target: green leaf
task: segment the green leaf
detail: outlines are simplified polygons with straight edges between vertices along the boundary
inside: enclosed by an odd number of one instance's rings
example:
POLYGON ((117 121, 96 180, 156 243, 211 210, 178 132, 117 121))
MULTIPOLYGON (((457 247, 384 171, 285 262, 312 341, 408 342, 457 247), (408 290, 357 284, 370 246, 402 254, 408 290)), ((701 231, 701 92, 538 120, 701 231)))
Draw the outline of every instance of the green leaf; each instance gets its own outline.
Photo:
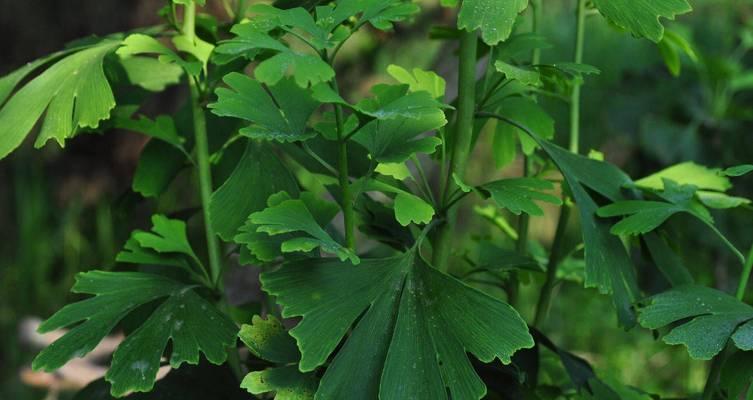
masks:
POLYGON ((132 183, 132 190, 140 194, 145 197, 157 197, 163 193, 174 178, 180 171, 188 165, 185 154, 175 150, 174 146, 161 141, 149 141, 145 146, 141 152, 132 183))
POLYGON ((701 203, 709 208, 720 209, 729 209, 751 204, 751 200, 746 198, 731 196, 722 193, 710 191, 697 191, 696 194, 701 203))
POLYGON ((365 100, 359 103, 358 108, 366 114, 378 118, 367 123, 352 135, 352 139, 366 148, 369 152, 373 159, 381 163, 399 163, 404 162, 416 153, 432 154, 441 143, 440 138, 424 135, 428 132, 436 130, 447 124, 445 115, 441 108, 442 104, 438 102, 427 92, 423 91, 407 93, 408 85, 393 86, 379 85, 374 88, 375 98, 365 100))
POLYGON ((664 179, 673 181, 680 185, 693 185, 700 189, 704 189, 722 192, 726 191, 732 187, 729 179, 721 174, 721 169, 710 168, 696 164, 692 162, 685 162, 667 168, 642 179, 635 181, 635 185, 641 188, 660 190, 664 190, 664 179))
MULTIPOLYGON (((520 123, 544 139, 553 139, 555 132, 555 126, 553 118, 537 103, 528 98, 520 97, 509 97, 496 106, 497 114, 514 120, 520 123)), ((529 137, 528 134, 516 127, 503 121, 497 121, 497 129, 494 136, 501 136, 496 140, 501 152, 499 156, 499 162, 504 162, 510 159, 511 155, 509 146, 513 147, 512 151, 514 154, 514 144, 506 143, 513 140, 514 135, 518 137, 524 154, 531 155, 537 147, 536 141, 529 137)))
POLYGON ((248 347, 252 354, 264 360, 278 364, 287 364, 296 362, 300 359, 300 355, 296 346, 295 340, 290 336, 280 321, 274 315, 268 315, 266 320, 254 314, 251 325, 243 324, 238 335, 242 342, 248 347))
POLYGON ((694 279, 682 262, 678 256, 664 239, 658 233, 648 233, 642 237, 657 267, 672 286, 690 285, 694 283, 694 279))
POLYGON ((251 213, 262 210, 266 207, 269 196, 282 191, 286 192, 294 196, 298 196, 298 184, 291 173, 275 154, 273 149, 267 144, 248 141, 245 151, 231 175, 212 195, 210 202, 210 218, 213 228, 224 241, 231 241, 251 213))
POLYGON ((507 60, 516 59, 520 57, 530 57, 532 51, 539 49, 548 49, 552 47, 552 45, 544 36, 532 33, 523 33, 511 36, 509 39, 498 45, 495 51, 495 57, 499 60, 507 60))
POLYGON ((561 199, 553 195, 540 192, 554 189, 554 185, 550 182, 545 180, 534 178, 516 178, 500 180, 482 185, 480 189, 488 194, 500 207, 505 208, 514 214, 519 215, 523 212, 533 216, 543 216, 544 212, 535 202, 536 200, 558 205, 562 204, 561 199))
POLYGON ((666 30, 662 40, 658 43, 658 47, 668 69, 673 76, 680 76, 682 66, 681 59, 681 54, 687 55, 692 61, 696 62, 698 61, 698 57, 692 45, 682 35, 670 30, 666 30))
POLYGON ((373 398, 396 399, 480 399, 486 392, 485 386, 473 369, 466 353, 470 353, 483 362, 490 362, 496 358, 507 364, 517 350, 534 346, 533 341, 524 322, 512 307, 428 266, 413 251, 393 257, 363 260, 359 266, 330 260, 319 260, 285 264, 278 270, 262 273, 263 289, 275 297, 282 306, 284 317, 302 317, 301 322, 289 332, 296 339, 302 355, 298 368, 302 371, 311 371, 324 364, 350 331, 322 378, 316 398, 331 399, 373 398))
POLYGON ((213 113, 220 116, 239 118, 250 122, 253 124, 241 129, 240 133, 253 139, 272 140, 287 142, 306 140, 316 135, 315 131, 306 129, 307 122, 319 105, 311 96, 307 90, 301 88, 288 79, 282 80, 278 83, 265 89, 260 83, 245 75, 233 72, 222 78, 229 88, 219 88, 215 91, 218 97, 217 102, 209 105, 213 113))
POLYGON ((747 390, 750 395, 749 386, 751 385, 753 377, 753 353, 749 352, 736 352, 725 360, 721 371, 721 375, 719 383, 719 387, 725 390, 729 399, 741 399, 741 397, 747 390))
POLYGON ((152 120, 147 117, 142 115, 136 120, 126 117, 116 115, 113 119, 113 125, 117 128, 144 134, 150 137, 161 140, 171 145, 185 154, 187 154, 183 145, 186 140, 178 134, 174 120, 171 116, 161 115, 152 120))
POLYGON ((121 58, 120 62, 130 83, 141 87, 147 90, 155 92, 161 92, 168 86, 174 85, 178 83, 183 75, 183 69, 178 65, 165 63, 150 57, 132 56, 121 58))
POLYGON ((134 231, 132 237, 140 246, 149 249, 162 253, 177 253, 184 254, 195 260, 198 259, 191 246, 188 240, 185 221, 170 219, 163 215, 158 214, 151 217, 153 225, 151 232, 141 231, 134 231))
POLYGON ((41 352, 35 359, 32 365, 35 370, 53 371, 75 357, 81 357, 90 352, 120 321, 137 308, 157 300, 162 300, 145 322, 122 342, 114 353, 111 366, 105 378, 112 384, 111 393, 115 396, 121 396, 131 391, 148 391, 153 388, 160 362, 168 342, 172 340, 172 351, 168 359, 172 368, 177 368, 184 363, 198 364, 200 351, 211 363, 220 364, 227 358, 226 349, 234 343, 237 328, 228 318, 200 296, 189 286, 158 275, 132 272, 113 272, 94 271, 79 274, 72 291, 76 293, 93 294, 93 297, 66 306, 40 325, 40 332, 47 332, 77 324, 64 335, 41 352))
MULTIPOLYGON (((20 145, 44 113, 43 121, 39 135, 35 142, 35 147, 41 147, 50 139, 55 139, 62 147, 65 140, 73 136, 80 127, 97 128, 101 120, 107 119, 115 105, 115 100, 111 89, 103 70, 103 59, 119 45, 119 41, 106 39, 65 56, 18 90, 0 109, 0 160, 20 145)), ((2 95, 6 96, 20 81, 27 74, 40 64, 32 62, 32 67, 15 72, 2 81, 2 95)))
POLYGON ((743 164, 745 165, 740 165, 733 167, 728 168, 723 171, 723 175, 731 177, 737 177, 745 175, 753 171, 753 165, 749 164, 743 164))
POLYGON ((507 79, 519 81, 522 84, 528 86, 541 86, 541 78, 539 72, 533 69, 515 66, 500 60, 497 60, 494 65, 497 71, 505 75, 507 79))
POLYGON ((421 198, 408 191, 382 181, 371 179, 364 179, 353 185, 357 193, 369 191, 380 191, 384 193, 391 193, 396 194, 393 206, 395 217, 399 224, 406 227, 412 223, 421 224, 427 224, 431 221, 435 213, 434 207, 421 198))
POLYGON ((664 202, 654 201, 627 200, 618 202, 602 207, 598 210, 597 215, 601 217, 605 217, 628 216, 610 228, 610 233, 617 235, 636 235, 648 233, 656 229, 674 214, 682 212, 692 212, 681 205, 664 202))
POLYGON ((686 346, 691 358, 709 360, 722 350, 730 339, 735 346, 745 351, 753 350, 753 307, 748 305, 725 293, 711 288, 700 286, 680 286, 650 298, 650 303, 640 311, 639 322, 644 328, 657 329, 675 323, 679 323, 662 340, 668 344, 682 344, 686 346))
POLYGON ((592 190, 602 196, 613 201, 625 200, 621 192, 623 186, 628 186, 633 182, 626 174, 613 165, 574 154, 547 141, 534 137, 542 148, 552 159, 563 174, 573 195, 579 212, 585 248, 586 269, 584 283, 586 287, 596 287, 602 293, 611 293, 622 325, 628 327, 634 325, 635 321, 632 305, 640 292, 637 285, 636 274, 629 256, 621 240, 609 232, 610 226, 608 221, 598 218, 596 214, 599 206, 587 189, 592 190))
POLYGON ((260 82, 273 85, 290 73, 294 78, 296 83, 303 88, 322 82, 327 82, 334 78, 335 72, 327 62, 317 55, 313 54, 300 53, 292 50, 284 44, 271 37, 268 33, 260 31, 258 27, 251 23, 246 23, 233 26, 231 31, 235 34, 235 38, 222 42, 216 49, 216 53, 231 55, 241 55, 251 59, 256 58, 260 51, 271 51, 274 55, 260 62, 254 71, 255 76, 260 82))
POLYGON ((510 35, 518 14, 525 10, 528 5, 528 0, 507 0, 503 1, 495 0, 463 0, 458 18, 458 28, 469 31, 473 31, 477 29, 481 29, 481 36, 484 42, 489 45, 496 45, 501 41, 506 40, 510 35))
POLYGON ((320 247, 324 252, 336 255, 341 261, 348 260, 357 265, 360 259, 351 251, 334 240, 320 225, 304 201, 299 199, 289 199, 267 208, 262 211, 256 212, 250 215, 249 222, 258 226, 255 231, 273 236, 290 233, 299 233, 281 243, 280 249, 283 253, 298 252, 308 252, 320 247))
POLYGON ((415 67, 411 72, 397 65, 389 65, 387 68, 387 73, 400 83, 409 85, 410 92, 422 91, 426 91, 435 98, 443 98, 446 90, 446 81, 442 77, 431 71, 426 71, 415 67))
POLYGON ((241 383, 241 388, 248 390, 252 394, 259 394, 271 392, 275 393, 274 400, 313 400, 317 391, 318 382, 314 375, 301 373, 295 366, 285 366, 276 368, 269 368, 262 371, 255 371, 248 374, 241 383))
POLYGON ((201 73, 203 63, 199 62, 187 61, 181 58, 177 53, 165 46, 153 37, 146 35, 137 33, 130 35, 123 40, 122 45, 116 52, 122 58, 127 58, 134 55, 147 54, 154 54, 158 55, 158 60, 166 64, 175 64, 181 67, 190 75, 197 76, 201 73))
POLYGON ((400 181, 403 181, 413 176, 412 175, 409 169, 404 162, 402 163, 379 163, 375 169, 375 173, 376 172, 383 175, 392 177, 400 181))
POLYGON ((334 10, 323 7, 317 8, 318 23, 325 25, 331 31, 339 24, 359 14, 357 26, 369 23, 375 28, 384 31, 389 30, 393 27, 393 23, 407 20, 419 11, 419 6, 415 2, 408 0, 347 0, 337 2, 337 6, 334 10))
POLYGON ((638 37, 644 37, 656 43, 660 42, 664 34, 664 28, 660 22, 660 18, 674 19, 678 15, 692 11, 690 4, 685 0, 593 0, 594 4, 604 17, 617 26, 638 37))

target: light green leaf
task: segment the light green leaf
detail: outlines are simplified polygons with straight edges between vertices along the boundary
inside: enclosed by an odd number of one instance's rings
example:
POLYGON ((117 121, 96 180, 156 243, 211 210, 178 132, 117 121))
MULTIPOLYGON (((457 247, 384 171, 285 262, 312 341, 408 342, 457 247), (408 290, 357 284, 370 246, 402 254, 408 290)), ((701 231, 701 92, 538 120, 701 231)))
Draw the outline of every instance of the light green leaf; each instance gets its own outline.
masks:
POLYGON ((145 54, 157 54, 159 61, 168 64, 173 63, 181 67, 190 75, 197 76, 201 73, 202 67, 202 62, 184 61, 177 53, 165 46, 156 39, 147 35, 137 33, 130 35, 123 40, 122 45, 116 52, 121 58, 125 58, 136 55, 145 54))
POLYGON ((114 353, 111 366, 105 378, 112 384, 111 390, 112 396, 122 396, 131 391, 145 392, 153 388, 160 362, 168 342, 172 340, 172 351, 169 358, 171 367, 177 368, 184 363, 198 364, 201 351, 211 363, 222 364, 227 357, 226 348, 234 344, 237 327, 211 304, 194 292, 191 287, 158 275, 132 272, 113 272, 93 271, 78 275, 72 292, 90 294, 95 296, 66 306, 40 325, 39 332, 48 332, 61 328, 73 326, 68 332, 41 352, 35 359, 32 365, 35 370, 53 371, 74 357, 81 357, 88 353, 124 318, 138 307, 157 300, 162 301, 144 323, 127 337, 114 353))
POLYGON ((317 389, 318 383, 314 375, 301 373, 295 366, 283 366, 285 367, 271 368, 261 371, 255 371, 248 374, 241 383, 241 388, 245 389, 251 393, 256 395, 270 392, 275 392, 274 400, 314 400, 317 389))
POLYGON ((681 55, 684 54, 694 62, 698 62, 698 56, 689 41, 679 34, 667 29, 662 39, 657 45, 668 69, 673 76, 679 76, 682 68, 681 55))
POLYGON ((744 351, 753 350, 753 307, 748 305, 725 293, 711 288, 700 286, 680 286, 650 298, 650 303, 640 311, 639 323, 645 328, 656 329, 675 323, 681 323, 663 337, 664 342, 671 344, 682 344, 686 346, 691 357, 706 360, 711 359, 723 349, 730 338, 733 344, 744 351))
POLYGON ((692 162, 685 162, 665 169, 642 179, 635 181, 635 185, 641 188, 660 190, 664 190, 664 179, 673 181, 680 185, 693 185, 700 189, 704 189, 724 192, 732 187, 729 179, 721 174, 721 169, 710 168, 696 164, 692 162))
POLYGON ((657 43, 661 40, 664 34, 664 28, 660 22, 660 18, 674 19, 678 15, 692 11, 690 4, 685 0, 593 0, 594 4, 604 17, 617 26, 628 31, 635 36, 647 38, 657 43))
POLYGON ((517 350, 535 345, 525 323, 512 307, 428 266, 411 251, 394 257, 363 260, 359 266, 328 260, 319 260, 285 264, 278 270, 262 273, 263 289, 275 297, 282 306, 284 317, 302 317, 301 322, 289 332, 296 339, 302 356, 299 366, 300 371, 311 371, 324 364, 342 341, 342 346, 324 373, 316 398, 332 400, 357 398, 412 399, 480 399, 486 392, 485 385, 472 368, 467 352, 484 362, 490 362, 497 358, 507 364, 517 350))
POLYGON ((463 0, 458 18, 458 28, 469 31, 473 31, 477 29, 481 29, 481 36, 484 42, 490 45, 496 45, 501 41, 506 40, 510 35, 518 14, 525 10, 528 5, 528 0, 507 0, 503 1, 495 0, 463 0))
POLYGON ((150 137, 158 139, 173 146, 185 154, 187 154, 183 144, 186 140, 178 134, 173 117, 166 115, 158 115, 154 121, 142 115, 137 119, 133 119, 116 115, 113 119, 113 125, 117 128, 144 134, 150 137))
POLYGON ((425 224, 430 223, 435 212, 433 207, 420 198, 414 195, 406 193, 398 193, 394 200, 394 208, 397 221, 403 226, 407 226, 412 223, 421 224, 425 224))
POLYGON ((258 226, 255 231, 273 236, 290 233, 297 233, 291 238, 287 238, 281 244, 280 250, 284 253, 297 252, 308 252, 320 247, 324 252, 336 255, 342 261, 349 260, 354 264, 359 264, 359 257, 351 251, 334 240, 320 225, 304 201, 299 199, 289 199, 267 208, 262 211, 256 212, 250 215, 249 222, 258 226))
POLYGON ((383 175, 392 177, 398 180, 403 181, 413 176, 410 171, 404 162, 401 163, 379 163, 375 169, 375 173, 376 172, 383 175))
POLYGON ((153 58, 137 56, 122 57, 120 62, 131 84, 139 86, 147 90, 155 92, 162 92, 166 87, 179 83, 180 79, 183 74, 183 70, 179 65, 173 64, 167 64, 153 58))
POLYGON ((536 200, 545 202, 556 205, 562 205, 562 200, 558 197, 550 194, 542 193, 542 191, 552 190, 555 186, 550 182, 545 180, 533 178, 516 178, 501 180, 485 184, 480 187, 482 191, 487 193, 500 207, 505 208, 514 214, 519 215, 523 212, 535 216, 543 216, 544 212, 535 202, 536 200))
POLYGON ((160 253, 178 253, 187 255, 193 259, 198 259, 195 254, 188 240, 185 221, 170 219, 163 215, 158 214, 151 217, 153 225, 151 232, 141 231, 134 231, 132 238, 142 247, 156 251, 160 253))
MULTIPOLYGON (((101 120, 107 119, 116 102, 103 70, 103 59, 119 45, 119 41, 105 39, 91 46, 82 48, 59 60, 17 91, 0 109, 0 160, 21 144, 45 112, 40 132, 35 142, 35 147, 41 147, 50 139, 55 139, 62 147, 65 140, 73 136, 79 128, 96 128, 101 120)), ((2 95, 6 96, 19 83, 20 79, 38 66, 39 62, 28 69, 17 71, 2 81, 2 95)))
POLYGON ((710 191, 697 191, 696 194, 701 203, 709 208, 720 209, 729 209, 751 204, 751 200, 746 198, 731 196, 722 193, 710 191))
POLYGON ((283 191, 298 197, 298 184, 291 173, 275 154, 273 149, 267 144, 248 141, 245 151, 230 177, 213 193, 210 202, 210 218, 213 228, 224 241, 231 241, 250 214, 266 208, 267 200, 271 195, 283 191))
MULTIPOLYGON (((528 98, 520 97, 510 97, 498 104, 496 108, 498 114, 513 120, 523 125, 544 139, 553 139, 555 132, 555 126, 553 118, 537 103, 528 98)), ((524 154, 531 155, 535 150, 538 147, 536 141, 529 137, 528 134, 516 127, 503 121, 497 121, 497 128, 495 132, 495 136, 501 136, 496 140, 501 152, 498 156, 500 162, 511 161, 510 156, 514 157, 514 142, 511 144, 506 142, 512 141, 514 136, 518 137, 524 154), (512 154, 510 154, 511 150, 508 146, 512 146, 512 154)))
POLYGON ((411 72, 397 65, 389 65, 387 68, 387 73, 400 83, 409 85, 411 92, 421 91, 425 91, 431 94, 435 98, 443 98, 445 94, 446 84, 445 79, 431 71, 426 71, 415 67, 411 72))
POLYGON ((213 50, 214 50, 215 46, 201 39, 197 36, 194 36, 192 42, 186 35, 180 35, 173 37, 172 41, 177 50, 194 56, 201 64, 205 73, 207 72, 207 66, 213 50))
POLYGON ((238 73, 231 73, 222 78, 229 88, 219 88, 215 91, 218 97, 217 102, 209 105, 213 113, 220 116, 239 118, 250 122, 253 124, 241 129, 240 133, 253 139, 272 140, 287 142, 306 140, 316 135, 315 131, 307 129, 307 122, 319 105, 311 96, 308 91, 296 85, 289 79, 282 80, 277 84, 266 89, 257 81, 245 75, 238 73))

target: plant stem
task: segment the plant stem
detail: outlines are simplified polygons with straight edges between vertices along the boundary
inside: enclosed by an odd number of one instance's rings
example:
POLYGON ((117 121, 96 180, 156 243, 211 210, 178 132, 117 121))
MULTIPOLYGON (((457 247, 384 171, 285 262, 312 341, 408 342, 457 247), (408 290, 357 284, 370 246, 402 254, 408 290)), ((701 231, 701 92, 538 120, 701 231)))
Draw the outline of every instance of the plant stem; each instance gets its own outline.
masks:
MULTIPOLYGON (((560 259, 570 213, 569 207, 565 201, 560 214, 547 268, 547 277, 541 290, 534 320, 534 326, 539 326, 543 321, 550 307, 552 292, 555 286, 557 270, 561 261, 560 259)), ((575 82, 570 101, 570 138, 569 149, 572 153, 579 154, 580 129, 580 89, 581 83, 575 82)), ((582 64, 585 36, 585 30, 586 0, 578 0, 576 15, 576 31, 574 55, 574 63, 582 64)))
MULTIPOLYGON (((211 225, 209 210, 211 194, 213 190, 208 145, 206 121, 203 109, 201 105, 201 92, 196 80, 188 77, 191 99, 196 154, 198 163, 198 173, 200 194, 207 245, 211 282, 217 288, 220 282, 221 266, 221 258, 219 241, 211 225)), ((189 41, 195 40, 195 19, 196 7, 193 1, 185 6, 182 33, 189 41)))
MULTIPOLYGON (((532 33, 537 34, 539 33, 541 25, 541 18, 543 14, 543 9, 542 0, 532 0, 532 33)), ((532 65, 537 65, 540 63, 541 55, 541 49, 537 47, 533 50, 532 59, 532 65)))
MULTIPOLYGON (((444 179, 444 189, 440 200, 443 205, 450 201, 450 196, 456 187, 452 178, 453 174, 463 177, 471 148, 474 122, 476 77, 477 47, 477 37, 476 32, 461 31, 459 57, 458 104, 451 152, 450 167, 444 179)), ((455 218, 449 217, 439 229, 433 247, 432 263, 438 270, 446 272, 448 268, 448 263, 451 252, 451 231, 455 218)), ((452 216, 452 210, 447 210, 448 214, 452 216)))
POLYGON ((743 301, 748 282, 750 281, 751 270, 753 270, 753 245, 750 250, 746 261, 744 265, 742 273, 740 279, 738 283, 738 287, 736 292, 736 296, 738 300, 743 301))
MULTIPOLYGON (((355 216, 352 191, 350 185, 349 177, 348 154, 346 132, 345 133, 343 111, 341 105, 335 103, 334 107, 339 148, 338 151, 338 173, 339 183, 341 190, 342 209, 344 218, 344 229, 345 233, 346 247, 354 251, 356 246, 355 235, 355 216)), ((334 79, 331 84, 334 91, 339 94, 339 89, 336 81, 334 79)))

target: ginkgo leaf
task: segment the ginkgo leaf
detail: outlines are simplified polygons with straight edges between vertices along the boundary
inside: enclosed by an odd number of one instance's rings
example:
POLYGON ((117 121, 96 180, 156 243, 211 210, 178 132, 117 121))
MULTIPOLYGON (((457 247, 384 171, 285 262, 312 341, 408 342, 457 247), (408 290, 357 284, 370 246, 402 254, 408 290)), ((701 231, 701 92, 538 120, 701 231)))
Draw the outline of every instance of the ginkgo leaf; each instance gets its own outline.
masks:
POLYGON ((142 247, 154 250, 161 253, 179 253, 184 254, 194 259, 198 259, 189 242, 186 231, 186 224, 182 220, 170 219, 163 215, 158 214, 151 217, 153 225, 151 232, 143 231, 133 231, 132 238, 142 247))
POLYGON ((210 104, 209 107, 215 115, 239 118, 250 122, 253 124, 241 129, 240 133, 254 139, 273 140, 284 142, 306 140, 316 135, 315 131, 306 129, 307 122, 319 105, 311 96, 307 90, 303 89, 288 79, 282 80, 275 85, 266 88, 257 81, 245 75, 233 72, 225 76, 223 80, 230 88, 219 88, 215 91, 218 97, 217 102, 210 104))
POLYGON ((302 400, 313 399, 318 385, 318 378, 313 373, 301 373, 295 365, 286 365, 297 362, 301 357, 295 341, 276 317, 269 315, 266 320, 256 315, 252 319, 252 324, 242 326, 238 336, 255 356, 280 366, 259 371, 253 371, 246 375, 240 386, 253 394, 260 394, 274 391, 276 400, 302 400))
POLYGON ((669 180, 681 185, 691 185, 695 186, 699 189, 711 190, 721 192, 725 192, 732 187, 730 180, 722 174, 720 169, 710 168, 696 164, 692 162, 685 162, 667 168, 651 175, 635 181, 635 185, 641 188, 660 190, 664 189, 665 180, 669 180))
POLYGON ((400 83, 409 85, 410 91, 414 92, 419 91, 425 91, 431 94, 435 98, 443 98, 446 90, 446 81, 439 75, 431 71, 426 71, 415 67, 411 72, 397 65, 389 65, 387 68, 387 73, 400 83))
POLYGON ((283 43, 273 38, 266 32, 260 30, 255 24, 249 23, 234 25, 231 31, 237 37, 222 42, 216 49, 216 53, 231 55, 241 55, 250 59, 255 59, 262 50, 275 53, 271 57, 261 61, 254 71, 255 76, 260 82, 273 85, 290 73, 294 76, 295 81, 299 86, 303 87, 329 81, 334 78, 335 73, 331 66, 318 55, 298 52, 291 49, 283 43))
POLYGON ((658 43, 664 35, 664 28, 660 21, 660 18, 674 19, 678 15, 692 11, 690 4, 685 0, 593 0, 594 4, 603 16, 617 26, 628 31, 635 36, 647 38, 652 41, 658 43))
POLYGON ((64 307, 40 325, 39 332, 47 332, 77 324, 59 339, 42 351, 35 359, 32 365, 35 370, 53 371, 74 357, 81 357, 88 353, 124 318, 140 306, 159 300, 159 305, 140 327, 127 336, 114 353, 111 366, 105 377, 112 384, 111 393, 115 396, 121 396, 132 391, 150 391, 153 387, 160 362, 168 342, 172 340, 172 350, 169 356, 170 367, 177 368, 184 363, 198 364, 200 353, 204 353, 206 359, 215 364, 222 364, 227 357, 226 348, 234 343, 237 330, 232 321, 196 293, 192 287, 158 275, 144 273, 93 271, 79 274, 71 291, 95 296, 64 307))
POLYGON ((332 353, 336 354, 324 373, 315 398, 332 400, 359 398, 408 399, 480 399, 487 392, 484 383, 475 372, 467 356, 468 352, 485 363, 498 358, 506 364, 517 350, 535 345, 525 323, 512 307, 426 265, 415 253, 411 251, 393 257, 363 260, 359 266, 327 259, 285 264, 278 270, 262 273, 261 280, 265 291, 276 297, 285 317, 303 317, 299 324, 289 332, 296 340, 302 355, 298 368, 302 371, 311 371, 324 364, 332 353))
POLYGON ((463 0, 458 17, 458 28, 469 31, 473 31, 477 29, 481 29, 481 36, 484 42, 493 46, 506 39, 510 36, 518 14, 525 10, 528 5, 528 0, 507 0, 503 1, 495 0, 463 0))
POLYGON ((421 224, 425 224, 430 222, 435 214, 434 208, 421 198, 408 191, 385 182, 373 179, 364 179, 353 185, 357 192, 378 191, 395 194, 393 206, 395 217, 399 224, 406 227, 412 223, 421 224))
POLYGON ((248 221, 256 226, 256 233, 265 233, 271 236, 296 233, 291 237, 287 237, 280 245, 281 253, 302 252, 309 252, 319 247, 324 252, 336 255, 341 260, 347 260, 358 265, 359 259, 357 255, 333 239, 321 226, 309 209, 307 203, 300 199, 287 199, 258 212, 251 214, 248 221))
POLYGON ((657 329, 675 323, 679 323, 662 339, 669 344, 682 344, 686 346, 691 358, 709 360, 722 350, 731 338, 735 346, 745 351, 753 350, 753 307, 752 307, 721 291, 703 286, 680 286, 652 297, 647 305, 640 311, 639 322, 644 328, 657 329))
POLYGON ((428 92, 423 91, 408 93, 408 85, 389 86, 381 85, 374 88, 375 97, 360 102, 357 107, 361 111, 376 118, 366 124, 353 134, 352 139, 366 148, 374 159, 381 163, 397 163, 404 162, 417 152, 431 154, 442 142, 438 137, 423 134, 440 128, 446 124, 447 120, 439 102, 432 98, 428 92))
MULTIPOLYGON (((44 113, 43 121, 39 135, 35 142, 35 147, 41 147, 50 139, 55 139, 62 147, 66 139, 71 138, 79 128, 96 128, 102 120, 107 119, 116 104, 112 90, 103 70, 103 59, 118 47, 120 41, 105 39, 90 46, 80 48, 62 58, 26 84, 10 97, 0 110, 0 160, 20 145, 44 113)), ((10 79, 3 79, 1 97, 7 96, 23 78, 43 62, 39 62, 12 74, 10 79)))
POLYGON ((138 56, 128 56, 121 58, 120 62, 128 79, 131 84, 139 86, 147 90, 155 92, 161 92, 168 86, 178 84, 185 71, 178 65, 165 63, 153 58, 138 56))
POLYGON ((183 146, 185 139, 178 134, 174 120, 171 116, 161 115, 152 120, 147 117, 142 115, 137 119, 120 116, 116 114, 112 119, 114 127, 144 134, 150 137, 161 140, 171 145, 186 154, 186 150, 183 146))
POLYGON ((117 54, 122 58, 143 54, 153 54, 158 55, 158 61, 169 64, 172 63, 181 67, 190 75, 197 76, 202 72, 202 62, 188 61, 183 59, 175 52, 164 45, 153 37, 139 33, 129 35, 124 39, 121 47, 117 50, 117 54))
POLYGON ((527 86, 541 86, 541 78, 539 73, 537 70, 524 67, 516 66, 500 60, 497 60, 494 65, 497 71, 505 75, 508 80, 516 80, 527 86))
POLYGON ((753 172, 753 165, 749 164, 745 164, 725 169, 722 173, 727 176, 732 177, 737 177, 745 175, 749 173, 753 172))
MULTIPOLYGON (((494 108, 498 114, 514 120, 522 124, 544 139, 552 139, 555 134, 555 127, 554 120, 539 104, 528 98, 516 96, 508 98, 497 104, 494 108)), ((529 137, 527 133, 513 125, 498 120, 495 135, 495 149, 502 151, 497 157, 498 163, 503 164, 511 158, 510 153, 514 153, 514 137, 519 140, 524 154, 531 155, 538 146, 535 140, 529 137)))
POLYGON ((729 209, 751 204, 751 200, 750 199, 734 196, 730 196, 723 193, 708 191, 697 191, 696 194, 700 202, 707 207, 717 209, 729 209))
POLYGON ((402 181, 412 177, 410 170, 403 161, 402 163, 379 163, 375 169, 375 173, 376 172, 383 175, 392 177, 400 181, 402 181))
POLYGON ((258 394, 274 392, 274 400, 313 400, 317 391, 318 382, 314 375, 301 373, 295 366, 282 366, 284 367, 270 368, 260 371, 253 371, 246 375, 240 384, 241 388, 245 389, 252 394, 258 394))
POLYGON ((230 241, 237 234, 238 230, 246 221, 249 214, 266 208, 268 198, 273 194, 283 191, 294 196, 298 196, 298 186, 295 178, 275 154, 272 148, 266 144, 249 141, 241 158, 230 176, 212 195, 210 202, 210 218, 213 228, 223 240, 230 241))
POLYGON ((644 234, 654 230, 664 223, 668 219, 673 215, 682 212, 691 212, 681 205, 666 202, 654 201, 627 200, 615 203, 602 207, 598 210, 597 215, 601 217, 608 217, 627 216, 610 229, 611 233, 617 235, 635 235, 644 234))
POLYGON ((622 191, 623 186, 629 186, 632 182, 629 176, 611 164, 574 154, 550 142, 534 136, 538 143, 556 164, 564 176, 572 193, 579 212, 585 248, 586 267, 585 272, 585 287, 597 287, 601 293, 612 293, 620 321, 623 326, 630 327, 636 323, 632 306, 639 293, 635 271, 631 260, 623 244, 618 237, 609 233, 610 223, 606 220, 598 218, 596 214, 599 207, 589 189, 608 199, 615 201, 625 200, 622 191))
POLYGON ((554 185, 550 182, 545 180, 534 178, 515 178, 501 180, 485 184, 478 188, 484 192, 496 202, 499 206, 507 209, 514 214, 519 215, 523 212, 535 216, 544 216, 543 210, 536 204, 536 200, 545 202, 556 205, 561 205, 562 201, 559 197, 541 192, 554 189, 554 185))

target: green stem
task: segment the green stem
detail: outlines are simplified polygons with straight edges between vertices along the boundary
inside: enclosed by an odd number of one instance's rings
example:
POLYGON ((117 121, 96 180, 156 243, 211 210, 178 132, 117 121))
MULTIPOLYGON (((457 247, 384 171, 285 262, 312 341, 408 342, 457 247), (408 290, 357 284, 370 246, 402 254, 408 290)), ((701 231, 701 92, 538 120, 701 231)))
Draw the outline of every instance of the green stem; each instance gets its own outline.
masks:
POLYGON ((743 301, 745 292, 749 281, 750 280, 751 270, 753 270, 753 245, 750 250, 741 275, 736 293, 737 300, 743 301))
MULTIPOLYGON (((211 225, 209 210, 211 195, 213 191, 205 115, 201 103, 201 96, 200 89, 195 79, 189 79, 195 139, 195 146, 198 164, 199 186, 207 245, 211 281, 216 288, 219 284, 221 271, 221 257, 219 241, 211 225)), ((196 10, 194 1, 185 6, 182 34, 192 42, 195 38, 195 16, 196 10)))
MULTIPOLYGON (((532 0, 531 4, 532 6, 532 33, 537 34, 539 33, 542 21, 541 18, 543 14, 543 9, 542 0, 532 0)), ((541 49, 537 47, 533 50, 532 59, 532 65, 536 65, 540 63, 541 57, 541 49)))
MULTIPOLYGON (((355 251, 356 246, 355 235, 355 218, 353 193, 350 186, 347 143, 346 134, 344 126, 344 119, 342 107, 335 103, 334 107, 339 146, 338 151, 338 173, 339 183, 341 190, 342 204, 342 208, 344 219, 344 226, 346 245, 349 249, 355 251)), ((334 91, 339 94, 337 82, 334 79, 331 84, 334 91)))
POLYGON ((704 389, 702 397, 703 400, 712 400, 714 395, 721 372, 721 368, 723 364, 726 357, 727 349, 725 349, 722 353, 718 354, 712 361, 709 373, 704 389))
MULTIPOLYGON (((556 276, 559 265, 570 211, 569 206, 565 203, 561 210, 547 268, 547 277, 541 290, 534 321, 534 326, 539 326, 543 321, 549 309, 556 280, 556 276)), ((575 82, 570 101, 570 140, 569 149, 572 153, 579 154, 580 129, 580 107, 581 83, 575 82)), ((586 0, 578 0, 576 15, 576 31, 574 55, 574 62, 580 64, 583 60, 583 53, 585 37, 586 0)))
MULTIPOLYGON (((452 178, 453 174, 463 177, 470 152, 474 125, 477 51, 477 37, 476 32, 462 31, 460 40, 458 94, 458 105, 451 151, 450 167, 444 179, 444 189, 440 200, 443 206, 450 201, 449 197, 453 193, 456 186, 452 178)), ((454 225, 454 217, 448 217, 446 222, 439 229, 433 247, 432 263, 440 271, 447 271, 449 258, 451 253, 452 225, 454 225)), ((448 214, 452 216, 452 210, 448 210, 448 214)))

